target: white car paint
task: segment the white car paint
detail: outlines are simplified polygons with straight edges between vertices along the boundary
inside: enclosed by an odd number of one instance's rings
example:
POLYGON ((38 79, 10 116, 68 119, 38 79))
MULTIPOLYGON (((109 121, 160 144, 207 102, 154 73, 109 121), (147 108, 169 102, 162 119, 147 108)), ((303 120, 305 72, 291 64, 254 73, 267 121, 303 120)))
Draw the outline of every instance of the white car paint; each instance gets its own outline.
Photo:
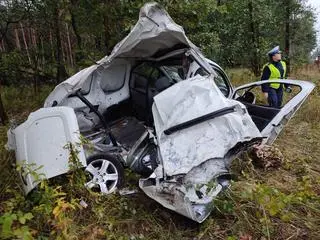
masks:
POLYGON ((40 179, 49 178, 69 172, 69 151, 66 147, 67 144, 71 144, 78 151, 77 155, 80 162, 83 166, 86 166, 86 160, 79 138, 80 134, 76 117, 72 108, 66 107, 56 107, 54 108, 42 108, 30 114, 27 121, 10 131, 9 139, 11 142, 6 146, 10 149, 15 150, 17 164, 22 167, 22 174, 23 186, 25 193, 29 193, 38 184, 40 179), (31 171, 36 168, 40 168, 36 172, 36 177, 31 171))
POLYGON ((235 89, 234 92, 235 94, 238 90, 249 88, 253 86, 260 86, 263 84, 275 82, 275 83, 279 83, 286 84, 294 86, 300 86, 300 92, 295 96, 287 103, 282 107, 280 111, 272 120, 261 132, 264 139, 262 143, 271 145, 275 140, 283 128, 286 123, 292 118, 295 113, 301 106, 308 96, 311 93, 315 86, 312 82, 297 80, 283 79, 281 80, 270 80, 260 81, 243 85, 235 89))
POLYGON ((210 159, 217 158, 224 158, 228 151, 234 147, 237 143, 249 141, 256 138, 261 138, 261 134, 247 113, 244 105, 237 101, 225 98, 214 83, 210 77, 195 76, 196 77, 182 81, 165 90, 154 97, 154 101, 153 112, 158 143, 160 150, 165 174, 172 176, 187 173, 193 168, 210 159), (234 107, 235 111, 200 123, 169 135, 165 134, 165 130, 180 124, 228 107, 234 107))

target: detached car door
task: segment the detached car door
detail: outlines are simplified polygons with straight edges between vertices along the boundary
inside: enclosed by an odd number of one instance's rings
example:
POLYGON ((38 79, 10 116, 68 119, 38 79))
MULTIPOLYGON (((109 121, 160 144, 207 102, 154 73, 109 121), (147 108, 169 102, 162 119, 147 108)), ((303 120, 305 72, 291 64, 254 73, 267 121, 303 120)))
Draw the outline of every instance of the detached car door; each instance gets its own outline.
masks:
POLYGON ((315 87, 313 83, 305 81, 295 80, 268 80, 264 81, 260 81, 251 83, 238 87, 234 90, 232 98, 241 102, 246 106, 249 114, 264 138, 263 143, 272 144, 279 134, 285 125, 293 116, 303 103, 315 87), (272 83, 279 83, 292 87, 292 93, 286 93, 283 89, 283 102, 281 108, 274 108, 269 106, 261 90, 261 86, 264 84, 269 84, 272 83))
POLYGON ((80 141, 79 137, 80 135, 76 116, 73 109, 68 107, 53 107, 51 108, 42 108, 30 114, 26 121, 14 129, 10 129, 8 133, 8 141, 7 148, 15 151, 17 164, 21 166, 21 178, 23 183, 23 187, 26 194, 32 190, 39 182, 40 179, 49 178, 66 173, 69 169, 69 163, 68 161, 70 153, 66 144, 72 144, 80 162, 83 166, 86 166, 86 159, 82 145, 79 145, 80 141))

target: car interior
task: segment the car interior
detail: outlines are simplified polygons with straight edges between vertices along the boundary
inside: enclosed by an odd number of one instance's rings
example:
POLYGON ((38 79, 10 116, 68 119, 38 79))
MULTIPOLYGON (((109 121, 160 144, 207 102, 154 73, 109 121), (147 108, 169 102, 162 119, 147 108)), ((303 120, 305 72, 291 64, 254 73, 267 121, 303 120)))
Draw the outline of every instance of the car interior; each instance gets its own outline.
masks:
MULTIPOLYGON (((126 148, 130 149, 133 145, 145 131, 147 127, 153 127, 153 118, 152 111, 153 97, 176 83, 185 79, 188 65, 186 63, 190 64, 194 61, 191 57, 187 57, 183 51, 179 53, 159 60, 138 61, 131 70, 129 84, 130 98, 116 104, 110 107, 103 113, 96 113, 101 115, 99 118, 106 122, 106 126, 113 135, 116 140, 122 144, 126 148)), ((247 108, 249 114, 259 130, 262 131, 280 111, 280 109, 270 107, 266 105, 256 103, 255 95, 251 89, 248 89, 238 97, 236 99, 244 104, 247 108)), ((230 90, 223 75, 218 73, 218 78, 215 80, 219 88, 225 96, 228 96, 230 90)), ((197 70, 198 74, 203 75, 207 74, 205 70, 201 68, 197 70)))
POLYGON ((145 131, 147 127, 153 127, 153 118, 152 111, 153 97, 178 82, 183 80, 185 78, 183 60, 184 62, 186 57, 189 62, 194 61, 189 57, 185 56, 184 52, 159 61, 138 61, 131 71, 129 84, 130 98, 111 106, 102 114, 96 113, 101 115, 99 118, 104 120, 107 127, 115 139, 126 149, 130 149, 145 131))
MULTIPOLYGON (((272 120, 281 110, 281 108, 277 108, 271 107, 268 104, 266 99, 259 99, 255 99, 260 96, 260 98, 261 98, 261 86, 255 86, 255 85, 245 89, 239 90, 236 94, 241 95, 235 99, 237 100, 244 104, 247 108, 249 114, 259 130, 262 131, 272 120)), ((290 100, 288 96, 284 96, 282 107, 287 102, 290 100)), ((291 99, 294 95, 294 93, 291 97, 291 99)))
POLYGON ((252 119, 252 120, 260 131, 262 131, 271 121, 280 111, 282 109, 275 108, 268 106, 258 105, 251 103, 243 101, 241 101, 247 108, 247 110, 252 119))

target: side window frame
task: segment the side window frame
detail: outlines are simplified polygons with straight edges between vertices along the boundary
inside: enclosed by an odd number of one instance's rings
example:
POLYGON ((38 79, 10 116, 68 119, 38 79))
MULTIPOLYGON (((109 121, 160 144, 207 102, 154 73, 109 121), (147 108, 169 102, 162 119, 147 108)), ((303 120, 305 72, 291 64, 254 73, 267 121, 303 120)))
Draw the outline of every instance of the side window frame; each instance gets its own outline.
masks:
POLYGON ((219 67, 215 65, 210 64, 210 65, 214 70, 217 74, 221 76, 224 82, 224 84, 227 86, 228 94, 224 96, 230 99, 233 93, 233 89, 229 79, 224 71, 219 67))

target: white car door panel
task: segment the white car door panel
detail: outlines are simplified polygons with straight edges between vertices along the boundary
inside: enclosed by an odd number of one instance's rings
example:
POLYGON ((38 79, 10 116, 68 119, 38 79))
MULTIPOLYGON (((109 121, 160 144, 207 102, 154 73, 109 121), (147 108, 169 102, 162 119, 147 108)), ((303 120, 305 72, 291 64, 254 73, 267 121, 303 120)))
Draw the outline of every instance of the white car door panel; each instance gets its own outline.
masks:
POLYGON ((274 108, 267 106, 262 106, 255 103, 244 103, 249 111, 250 113, 250 107, 260 109, 261 117, 268 118, 268 123, 262 126, 258 127, 261 133, 264 138, 264 143, 268 144, 272 144, 283 128, 288 121, 292 118, 295 113, 300 107, 314 88, 315 86, 313 83, 305 81, 295 80, 268 80, 264 81, 260 81, 251 83, 238 87, 234 91, 233 98, 239 99, 238 92, 242 90, 249 89, 245 91, 249 91, 255 87, 259 87, 264 84, 275 83, 279 83, 286 84, 292 86, 298 86, 301 90, 285 104, 279 109, 274 108))
POLYGON ((76 116, 73 109, 68 107, 54 107, 50 108, 42 108, 32 113, 25 122, 9 132, 8 136, 9 148, 15 150, 17 163, 22 167, 21 177, 23 182, 23 186, 26 193, 32 190, 39 182, 37 178, 49 178, 66 173, 69 169, 69 151, 65 146, 70 143, 77 148, 79 161, 84 166, 86 166, 86 160, 83 148, 78 143, 80 142, 79 138, 80 134, 76 116), (29 171, 37 169, 34 174, 29 171))

